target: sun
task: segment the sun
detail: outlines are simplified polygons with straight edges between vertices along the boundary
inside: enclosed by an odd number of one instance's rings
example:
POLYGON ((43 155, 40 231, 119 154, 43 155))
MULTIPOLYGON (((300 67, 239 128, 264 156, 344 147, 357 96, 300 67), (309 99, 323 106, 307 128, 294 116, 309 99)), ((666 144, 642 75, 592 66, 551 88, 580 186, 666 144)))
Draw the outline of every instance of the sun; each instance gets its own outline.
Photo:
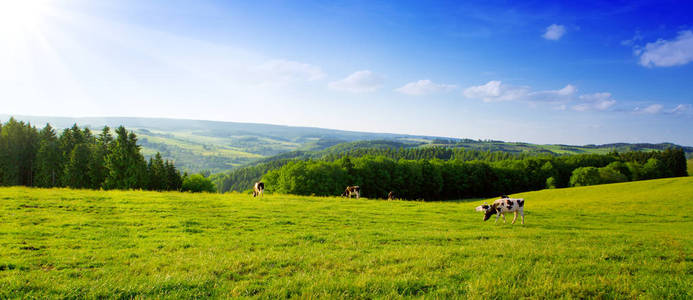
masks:
POLYGON ((48 16, 51 10, 51 0, 0 0, 0 44, 10 43, 34 33, 39 32, 46 16, 48 16))

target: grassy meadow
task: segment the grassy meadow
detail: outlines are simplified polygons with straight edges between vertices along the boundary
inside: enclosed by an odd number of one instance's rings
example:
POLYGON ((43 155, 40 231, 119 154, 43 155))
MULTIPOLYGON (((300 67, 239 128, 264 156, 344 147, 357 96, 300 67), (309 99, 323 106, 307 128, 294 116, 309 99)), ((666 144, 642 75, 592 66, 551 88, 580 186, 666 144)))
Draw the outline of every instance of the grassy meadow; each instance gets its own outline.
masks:
POLYGON ((526 198, 526 225, 493 224, 493 219, 482 223, 482 215, 473 209, 483 201, 418 202, 266 195, 260 200, 241 194, 198 194, 127 191, 95 191, 62 189, 0 188, 0 298, 162 297, 167 298, 216 297, 250 297, 277 298, 292 297, 345 298, 445 297, 486 298, 693 298, 693 177, 687 177, 564 189, 546 190, 513 195, 526 198))

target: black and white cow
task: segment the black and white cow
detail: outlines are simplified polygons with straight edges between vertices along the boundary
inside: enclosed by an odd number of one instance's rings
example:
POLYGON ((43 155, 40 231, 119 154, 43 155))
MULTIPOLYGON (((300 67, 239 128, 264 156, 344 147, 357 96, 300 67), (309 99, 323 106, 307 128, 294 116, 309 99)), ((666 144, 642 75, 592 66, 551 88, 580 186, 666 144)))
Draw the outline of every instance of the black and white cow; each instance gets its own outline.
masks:
POLYGON ((260 196, 262 196, 264 191, 264 183, 262 182, 257 182, 254 184, 253 191, 253 197, 260 196))
POLYGON ((345 190, 342 195, 342 197, 347 197, 351 198, 353 196, 351 195, 355 195, 357 199, 360 197, 360 187, 358 186, 347 186, 345 190))
POLYGON ((514 224, 517 218, 518 212, 521 216, 521 224, 524 224, 524 214, 523 209, 525 200, 522 198, 510 198, 506 196, 503 198, 495 200, 491 205, 486 204, 476 207, 476 211, 484 212, 484 221, 488 220, 493 214, 498 214, 494 223, 498 221, 498 219, 502 214, 504 223, 506 222, 505 215, 507 213, 514 212, 514 218, 511 224, 514 224))

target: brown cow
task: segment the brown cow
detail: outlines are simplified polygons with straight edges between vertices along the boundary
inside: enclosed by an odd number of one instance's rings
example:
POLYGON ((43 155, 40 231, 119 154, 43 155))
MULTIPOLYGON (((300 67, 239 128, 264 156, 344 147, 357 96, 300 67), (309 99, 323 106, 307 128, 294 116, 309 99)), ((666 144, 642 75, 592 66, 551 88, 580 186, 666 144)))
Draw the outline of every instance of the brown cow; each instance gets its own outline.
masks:
POLYGON ((342 195, 342 197, 347 197, 351 198, 352 195, 356 195, 357 200, 360 196, 360 187, 358 186, 347 186, 345 190, 342 195))
POLYGON ((394 200, 395 198, 395 196, 394 191, 390 191, 388 194, 388 200, 394 200))
POLYGON ((264 183, 262 182, 257 182, 254 184, 253 193, 253 197, 260 196, 262 196, 264 191, 264 183))

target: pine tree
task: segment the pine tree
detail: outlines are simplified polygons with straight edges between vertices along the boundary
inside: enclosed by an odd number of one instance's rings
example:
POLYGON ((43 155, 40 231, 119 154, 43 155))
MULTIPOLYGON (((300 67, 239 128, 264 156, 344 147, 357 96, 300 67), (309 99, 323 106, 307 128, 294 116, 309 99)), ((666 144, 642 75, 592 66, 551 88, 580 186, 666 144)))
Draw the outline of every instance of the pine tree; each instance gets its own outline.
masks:
POLYGON ((146 172, 146 164, 143 157, 138 150, 140 150, 136 143, 137 141, 135 133, 128 134, 127 130, 121 125, 116 131, 117 136, 112 144, 110 152, 107 154, 105 159, 107 172, 104 187, 108 189, 133 189, 147 187, 144 183, 146 172))
POLYGON ((36 156, 37 170, 35 184, 40 187, 55 187, 59 185, 60 172, 62 171, 62 159, 57 137, 54 129, 48 124, 39 133, 40 146, 36 156))
POLYGON ((159 152, 157 152, 154 158, 150 158, 148 167, 149 189, 154 190, 161 191, 167 189, 167 173, 164 162, 159 152))
POLYGON ((75 146, 70 154, 70 161, 66 164, 64 177, 66 186, 73 188, 86 188, 90 187, 91 183, 88 173, 90 154, 89 146, 83 142, 75 146))
POLYGON ((0 166, 2 178, 0 178, 0 184, 5 185, 24 185, 28 186, 33 185, 34 178, 36 153, 38 149, 38 131, 28 123, 19 122, 12 118, 2 127, 0 134, 0 166))
POLYGON ((100 134, 95 139, 95 144, 92 146, 91 157, 89 165, 89 175, 91 182, 90 186, 94 189, 102 188, 107 174, 107 170, 105 166, 105 157, 108 155, 113 138, 110 132, 110 128, 106 125, 100 134))
POLYGON ((138 189, 146 188, 148 185, 147 171, 146 166, 146 162, 143 156, 140 151, 141 147, 137 143, 137 138, 135 132, 130 132, 128 136, 128 152, 130 164, 128 166, 128 177, 130 177, 133 183, 131 188, 140 188, 138 189))
POLYGON ((179 171, 175 167, 174 163, 166 160, 165 164, 166 174, 166 190, 173 191, 177 191, 181 190, 182 186, 183 179, 179 171))

